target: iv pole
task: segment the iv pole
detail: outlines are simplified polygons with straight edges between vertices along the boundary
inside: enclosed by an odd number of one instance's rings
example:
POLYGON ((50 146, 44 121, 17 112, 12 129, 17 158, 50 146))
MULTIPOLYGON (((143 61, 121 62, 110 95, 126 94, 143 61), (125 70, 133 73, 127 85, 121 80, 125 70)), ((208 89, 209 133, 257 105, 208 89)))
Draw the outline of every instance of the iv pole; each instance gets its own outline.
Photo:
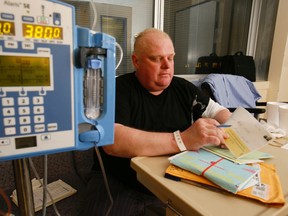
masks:
POLYGON ((29 164, 28 158, 14 160, 12 160, 13 165, 14 175, 16 187, 18 204, 20 209, 20 212, 22 216, 34 216, 34 203, 33 194, 30 175, 29 164))

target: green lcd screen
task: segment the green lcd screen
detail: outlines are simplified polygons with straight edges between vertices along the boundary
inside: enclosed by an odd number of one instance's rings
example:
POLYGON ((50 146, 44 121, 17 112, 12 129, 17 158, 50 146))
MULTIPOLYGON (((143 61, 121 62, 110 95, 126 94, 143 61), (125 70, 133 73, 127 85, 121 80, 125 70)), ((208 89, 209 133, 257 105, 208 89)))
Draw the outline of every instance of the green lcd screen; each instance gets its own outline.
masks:
POLYGON ((50 61, 49 57, 13 56, 0 56, 0 87, 30 87, 49 86, 51 85, 50 70, 50 61))

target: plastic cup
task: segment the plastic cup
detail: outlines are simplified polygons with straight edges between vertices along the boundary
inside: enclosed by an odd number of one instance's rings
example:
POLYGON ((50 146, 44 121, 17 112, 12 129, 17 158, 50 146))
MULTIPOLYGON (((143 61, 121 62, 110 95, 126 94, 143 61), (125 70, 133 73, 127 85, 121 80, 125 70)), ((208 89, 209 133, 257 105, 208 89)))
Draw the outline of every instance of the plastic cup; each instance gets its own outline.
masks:
POLYGON ((279 106, 279 128, 280 128, 286 131, 286 135, 288 132, 288 104, 284 105, 279 106))
POLYGON ((267 102, 267 123, 277 128, 279 127, 279 106, 287 105, 286 103, 280 102, 267 102))

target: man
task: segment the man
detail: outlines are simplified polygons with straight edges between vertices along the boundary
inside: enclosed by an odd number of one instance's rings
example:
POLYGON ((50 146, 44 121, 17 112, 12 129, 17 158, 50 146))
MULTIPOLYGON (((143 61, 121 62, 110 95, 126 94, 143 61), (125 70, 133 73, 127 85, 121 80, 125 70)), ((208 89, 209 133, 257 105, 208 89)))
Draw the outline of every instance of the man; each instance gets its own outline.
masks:
MULTIPOLYGON (((115 130, 115 140, 113 145, 104 146, 101 150, 104 164, 111 184, 111 190, 114 197, 114 206, 110 215, 144 215, 146 206, 160 204, 159 200, 147 191, 136 179, 136 174, 130 167, 130 158, 137 156, 151 156, 176 154, 184 150, 197 150, 206 144, 211 143, 222 146, 227 135, 217 125, 225 122, 231 114, 228 110, 211 100, 191 83, 181 78, 174 77, 174 57, 175 53, 173 43, 167 34, 159 30, 151 28, 142 32, 136 37, 132 59, 136 72, 123 75, 116 79, 116 107, 115 130)), ((93 205, 99 206, 104 205, 98 198, 93 205)), ((105 191, 94 191, 104 196, 105 191)), ((97 207, 93 206, 94 216, 97 207)), ((102 214, 97 210, 97 215, 102 214)))

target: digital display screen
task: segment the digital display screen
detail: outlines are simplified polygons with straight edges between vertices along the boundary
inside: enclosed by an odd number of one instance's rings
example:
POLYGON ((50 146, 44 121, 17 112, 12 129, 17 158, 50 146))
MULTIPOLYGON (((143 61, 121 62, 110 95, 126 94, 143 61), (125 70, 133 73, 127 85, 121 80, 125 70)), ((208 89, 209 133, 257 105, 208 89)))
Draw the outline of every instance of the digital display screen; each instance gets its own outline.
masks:
POLYGON ((15 36, 15 27, 14 22, 5 21, 1 21, 0 19, 0 35, 6 35, 15 36))
POLYGON ((20 56, 0 56, 0 87, 21 87, 28 86, 32 87, 43 86, 51 86, 50 73, 50 57, 42 57, 20 56))
POLYGON ((60 27, 44 26, 40 25, 28 24, 23 23, 25 24, 22 24, 23 30, 23 37, 27 38, 46 39, 50 39, 63 40, 63 29, 60 27))
POLYGON ((37 141, 36 136, 32 136, 34 137, 27 137, 19 138, 15 138, 16 149, 20 149, 24 148, 35 147, 37 146, 37 141))

